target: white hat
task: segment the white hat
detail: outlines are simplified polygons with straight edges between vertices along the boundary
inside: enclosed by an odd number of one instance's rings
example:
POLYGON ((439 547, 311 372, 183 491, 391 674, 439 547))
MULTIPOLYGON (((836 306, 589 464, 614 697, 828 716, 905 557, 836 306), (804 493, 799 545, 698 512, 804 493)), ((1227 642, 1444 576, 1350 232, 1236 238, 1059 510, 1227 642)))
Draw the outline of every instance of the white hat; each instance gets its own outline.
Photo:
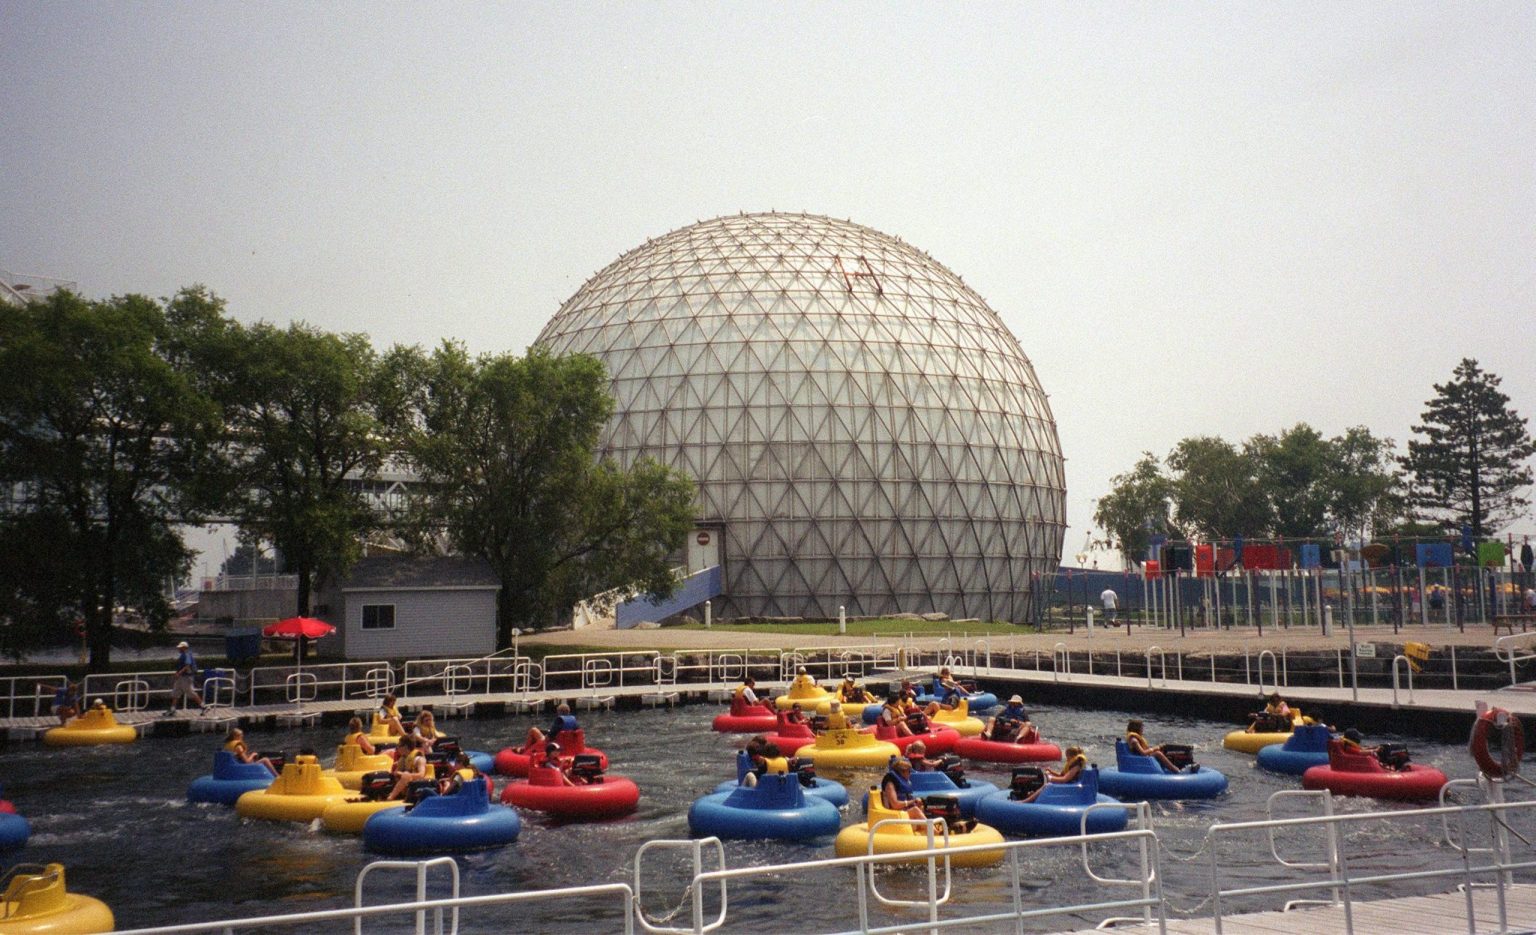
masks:
POLYGON ((189 644, 185 641, 182 641, 178 643, 176 648, 181 649, 185 649, 189 648, 189 644))
POLYGON ((1015 693, 1009 700, 1009 704, 1022 704, 1023 700, 1021 696, 1015 693))

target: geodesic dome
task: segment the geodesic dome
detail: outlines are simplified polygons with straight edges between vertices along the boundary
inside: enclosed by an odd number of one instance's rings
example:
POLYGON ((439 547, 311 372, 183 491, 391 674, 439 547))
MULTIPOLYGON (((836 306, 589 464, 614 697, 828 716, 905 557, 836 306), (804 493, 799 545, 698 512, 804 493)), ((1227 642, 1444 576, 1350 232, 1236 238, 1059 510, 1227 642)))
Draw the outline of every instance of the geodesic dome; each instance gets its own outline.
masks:
POLYGON ((608 366, 617 409, 602 438, 603 454, 625 465, 647 455, 691 475, 698 485, 697 514, 700 525, 720 530, 725 583, 722 616, 836 616, 839 605, 856 615, 938 611, 957 617, 1028 620, 1038 587, 1056 569, 1065 526, 1063 457, 1047 398, 1017 341, 981 297, 932 257, 890 236, 859 225, 812 215, 768 213, 723 217, 674 231, 626 253, 586 282, 545 327, 536 342, 553 352, 593 354, 608 366))

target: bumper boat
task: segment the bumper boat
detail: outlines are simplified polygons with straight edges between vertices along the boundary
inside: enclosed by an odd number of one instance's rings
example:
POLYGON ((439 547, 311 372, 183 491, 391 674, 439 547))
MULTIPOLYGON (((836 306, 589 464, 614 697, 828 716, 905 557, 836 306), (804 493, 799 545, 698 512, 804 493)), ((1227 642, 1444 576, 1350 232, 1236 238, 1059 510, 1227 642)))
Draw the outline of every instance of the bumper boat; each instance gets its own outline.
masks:
POLYGON ((194 779, 188 788, 186 794, 189 801, 233 806, 243 793, 268 788, 276 777, 261 763, 242 763, 228 750, 219 750, 214 753, 213 772, 194 779))
POLYGON ((1284 743, 1290 736, 1295 727, 1307 725, 1313 723, 1312 719, 1304 717, 1300 709, 1292 708, 1292 731, 1259 731, 1235 730, 1228 733, 1223 740, 1224 748, 1244 753, 1255 754, 1265 746, 1284 743))
MULTIPOLYGON (((998 787, 991 782, 970 779, 966 777, 957 757, 950 756, 936 762, 939 768, 928 770, 913 770, 908 777, 916 796, 925 799, 931 796, 946 796, 957 800, 960 816, 969 819, 975 817, 976 806, 982 798, 998 791, 998 787)), ((867 794, 861 802, 861 807, 867 816, 869 799, 867 794)))
POLYGON ((780 711, 787 711, 798 703, 805 713, 826 713, 835 697, 833 693, 820 686, 802 671, 792 682, 787 692, 774 699, 775 708, 780 711))
MULTIPOLYGON (((541 760, 546 740, 531 745, 526 749, 504 748, 496 754, 493 763, 494 773, 526 779, 535 756, 541 760)), ((578 755, 590 754, 599 757, 603 769, 607 769, 608 757, 599 749, 586 746, 584 730, 579 728, 573 731, 562 731, 553 738, 560 748, 562 759, 568 759, 578 755)))
POLYGON ((939 755, 951 752, 962 738, 958 732, 952 728, 932 723, 927 731, 903 736, 898 734, 894 727, 884 724, 877 724, 874 733, 876 739, 892 743, 904 753, 912 743, 922 741, 928 754, 939 755))
POLYGON ((1056 744, 1043 741, 1032 743, 1000 742, 977 736, 960 738, 956 743, 953 752, 961 756, 981 762, 1001 763, 1059 762, 1062 755, 1060 747, 1056 744))
POLYGON ((46 865, 19 865, 11 869, 0 909, 0 935, 27 933, 105 933, 115 930, 115 919, 109 907, 99 899, 67 891, 64 866, 53 863, 46 865))
POLYGON ((733 697, 730 711, 715 717, 712 723, 712 729, 717 732, 730 733, 761 733, 774 731, 778 723, 776 711, 764 704, 746 704, 733 697))
POLYGON ((976 737, 984 733, 985 725, 980 719, 970 714, 969 702, 963 698, 954 709, 940 709, 931 719, 935 725, 952 728, 962 737, 976 737))
POLYGON ((1295 728, 1283 743, 1262 747, 1257 753, 1257 765, 1261 768, 1278 773, 1300 776, 1313 766, 1325 765, 1329 762, 1328 744, 1332 736, 1326 725, 1304 725, 1295 728))
POLYGON ((394 757, 381 753, 372 755, 364 754, 361 747, 354 744, 344 743, 338 745, 335 764, 331 769, 325 771, 325 775, 333 777, 347 790, 356 790, 360 789, 363 776, 367 773, 390 770, 394 763, 394 757))
POLYGON ((800 747, 794 754, 800 758, 812 760, 818 769, 849 769, 865 767, 885 767, 891 758, 900 754, 899 749, 890 742, 879 740, 872 735, 853 728, 826 731, 817 736, 813 744, 800 747))
MULTIPOLYGON (((966 694, 963 700, 967 702, 970 710, 976 712, 986 711, 998 705, 1000 701, 994 692, 974 691, 966 694)), ((914 700, 919 706, 924 706, 939 699, 930 691, 914 696, 914 700)))
MULTIPOLYGON (((845 827, 835 838, 834 849, 839 858, 877 854, 914 853, 913 857, 900 863, 926 862, 930 849, 930 829, 934 856, 944 860, 947 848, 1003 843, 1003 836, 996 828, 959 817, 957 802, 942 796, 933 796, 925 802, 925 810, 932 817, 942 818, 929 825, 913 824, 905 812, 890 811, 881 804, 879 788, 875 787, 868 792, 868 814, 865 821, 845 827)), ((953 867, 983 867, 999 865, 1005 855, 1003 850, 986 850, 954 855, 948 859, 953 867)))
POLYGON ((318 759, 313 755, 301 754, 291 762, 285 764, 280 774, 267 788, 244 793, 235 802, 236 811, 243 817, 271 820, 310 821, 321 817, 327 806, 335 802, 344 801, 350 794, 335 778, 323 775, 318 759))
POLYGON ((1007 833, 1037 837, 1078 835, 1084 832, 1083 821, 1086 814, 1086 833, 1093 834, 1114 832, 1124 829, 1128 822, 1127 813, 1114 798, 1098 793, 1099 769, 1091 767, 1084 769, 1077 781, 1068 783, 1044 782, 1038 771, 1032 768, 1016 770, 1011 788, 985 797, 977 804, 977 818, 1007 833), (1043 782, 1044 787, 1034 801, 1026 802, 1021 799, 1043 782), (1094 804, 1114 804, 1115 808, 1088 810, 1094 804))
POLYGON ((96 704, 64 725, 47 730, 43 736, 43 743, 53 746, 82 746, 108 744, 121 744, 134 742, 139 737, 134 727, 118 723, 111 710, 100 704, 96 704))
POLYGON ((1435 800, 1447 780, 1446 774, 1436 768, 1407 763, 1407 750, 1397 745, 1384 745, 1377 755, 1347 750, 1340 740, 1329 741, 1329 763, 1308 768, 1302 775, 1303 788, 1311 790, 1327 789, 1334 794, 1409 801, 1435 800), (1383 758, 1393 762, 1398 768, 1391 768, 1383 763, 1383 758))
POLYGON ((506 845, 516 840, 521 830, 521 821, 515 810, 488 802, 488 779, 479 777, 463 783, 459 790, 448 795, 430 795, 409 809, 393 809, 381 812, 368 819, 363 829, 364 844, 369 850, 383 854, 402 855, 476 850, 506 845))
POLYGON ((693 802, 688 811, 689 832, 695 836, 714 836, 724 839, 802 840, 831 837, 837 833, 841 823, 841 814, 837 806, 819 796, 806 794, 797 776, 780 774, 760 776, 755 786, 736 785, 728 791, 718 791, 703 796, 693 802))
POLYGON ((23 816, 10 812, 0 813, 0 853, 9 852, 23 847, 27 842, 30 836, 30 824, 23 816))
POLYGON ((764 739, 776 745, 784 756, 793 756, 800 748, 815 742, 817 734, 808 723, 797 723, 789 722, 784 715, 780 713, 773 731, 764 734, 764 739))
MULTIPOLYGON (((840 810, 849 803, 849 795, 846 788, 841 783, 814 775, 814 764, 806 763, 791 773, 797 776, 805 795, 824 798, 840 810)), ((743 750, 737 752, 737 778, 720 783, 712 791, 717 794, 729 792, 741 785, 746 774, 752 770, 752 763, 749 754, 743 750)))
POLYGON ((407 802, 403 800, 369 799, 353 797, 344 800, 334 801, 325 807, 320 816, 323 828, 328 832, 346 834, 358 834, 362 832, 367 822, 373 815, 386 811, 405 807, 407 802))
POLYGON ((605 774, 596 756, 585 754, 573 759, 569 770, 573 785, 565 785, 563 772, 559 767, 543 764, 531 768, 527 779, 510 781, 502 791, 501 800, 503 804, 544 812, 555 817, 577 819, 599 819, 617 817, 631 813, 637 808, 640 792, 635 783, 626 777, 605 774))
MULTIPOLYGON (((1228 786, 1227 777, 1219 771, 1192 763, 1192 757, 1185 769, 1190 771, 1168 772, 1154 756, 1133 754, 1124 740, 1116 740, 1116 768, 1100 770, 1098 776, 1099 789, 1106 794, 1131 801, 1150 800, 1184 800, 1213 798, 1225 792, 1228 786)), ((1175 765, 1183 765, 1172 748, 1165 747, 1165 753, 1175 765)))

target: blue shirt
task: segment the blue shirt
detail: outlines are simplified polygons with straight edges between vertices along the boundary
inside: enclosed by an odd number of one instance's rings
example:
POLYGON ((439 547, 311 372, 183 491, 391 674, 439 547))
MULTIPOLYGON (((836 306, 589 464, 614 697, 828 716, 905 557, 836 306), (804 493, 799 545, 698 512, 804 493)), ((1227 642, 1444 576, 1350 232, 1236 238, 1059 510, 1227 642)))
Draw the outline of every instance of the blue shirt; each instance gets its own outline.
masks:
POLYGON ((176 674, 179 676, 193 676, 196 671, 196 665, 195 658, 190 649, 180 651, 177 661, 177 670, 176 674))

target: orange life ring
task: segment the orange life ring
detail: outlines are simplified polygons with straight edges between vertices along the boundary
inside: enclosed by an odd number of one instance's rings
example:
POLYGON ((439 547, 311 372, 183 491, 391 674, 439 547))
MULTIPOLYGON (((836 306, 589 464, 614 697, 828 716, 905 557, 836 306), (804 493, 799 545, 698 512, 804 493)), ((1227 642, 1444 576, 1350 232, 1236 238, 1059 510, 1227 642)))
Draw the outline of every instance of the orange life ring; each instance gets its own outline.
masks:
POLYGON ((1473 726, 1469 744, 1469 751, 1482 773, 1490 779, 1504 779, 1517 773, 1520 761, 1524 754, 1524 742, 1523 727, 1519 718, 1502 709, 1491 708, 1478 717, 1473 726), (1497 757, 1489 750, 1489 736, 1495 730, 1499 730, 1499 747, 1497 757), (1504 721, 1503 726, 1499 724, 1501 714, 1504 721))

